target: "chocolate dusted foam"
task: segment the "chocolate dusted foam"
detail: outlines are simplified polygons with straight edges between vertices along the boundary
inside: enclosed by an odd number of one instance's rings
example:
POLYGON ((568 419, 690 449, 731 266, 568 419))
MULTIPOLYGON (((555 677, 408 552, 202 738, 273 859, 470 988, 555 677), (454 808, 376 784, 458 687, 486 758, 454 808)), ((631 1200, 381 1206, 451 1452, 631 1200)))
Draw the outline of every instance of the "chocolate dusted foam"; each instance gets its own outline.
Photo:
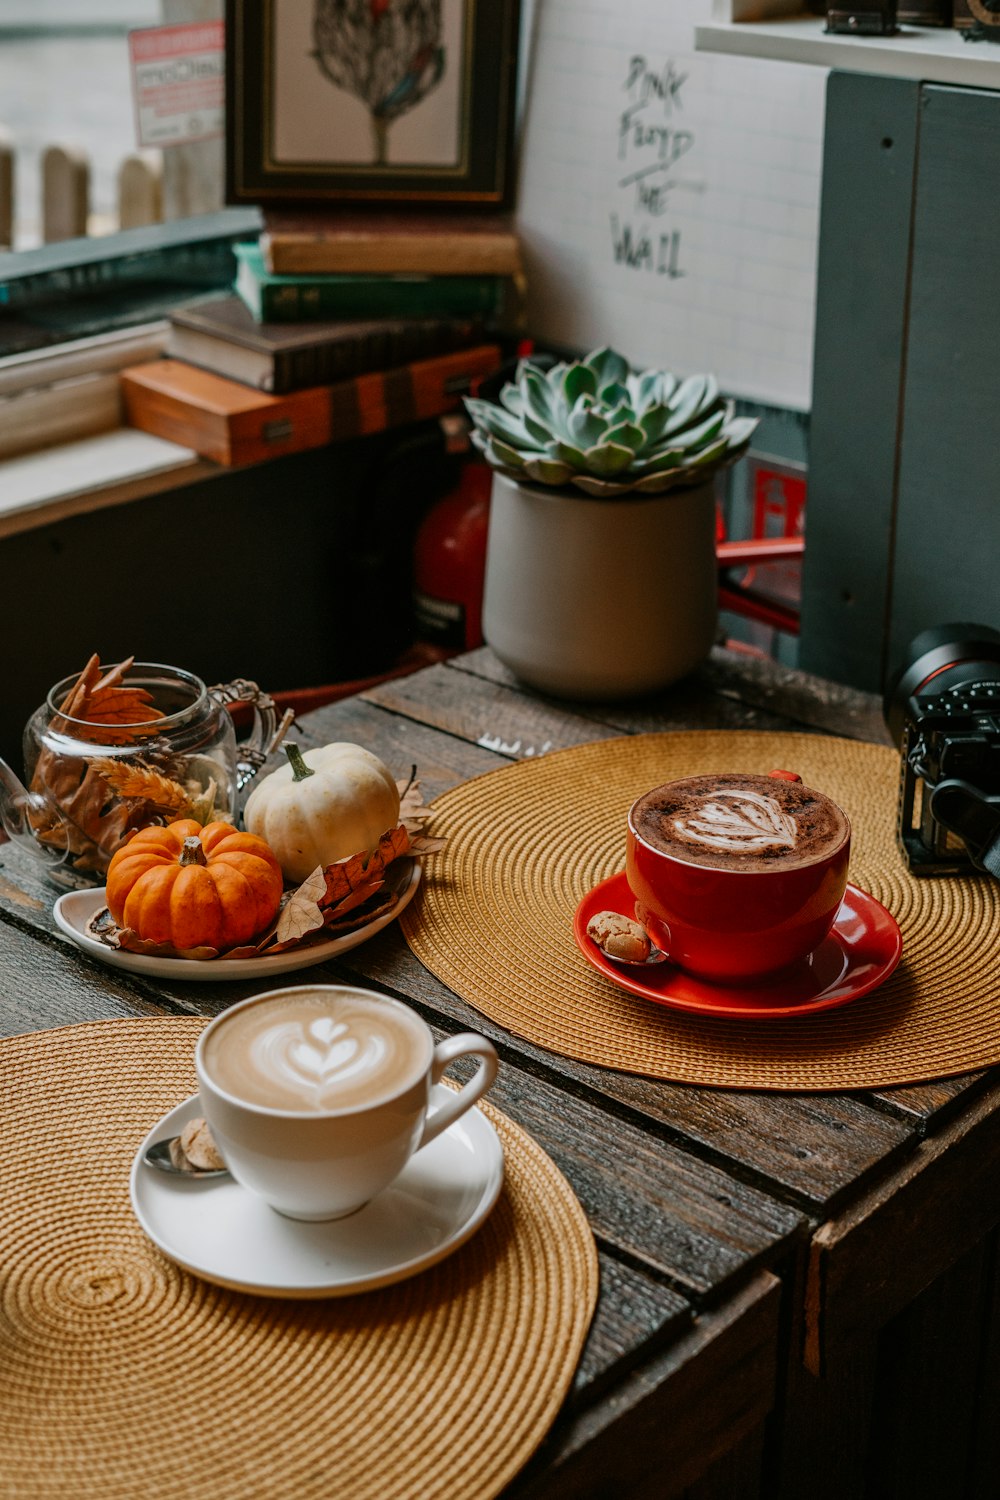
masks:
POLYGON ((683 862, 712 868, 748 871, 807 865, 839 849, 850 829, 846 816, 829 797, 800 783, 766 776, 737 773, 717 773, 678 780, 653 789, 638 800, 631 815, 634 830, 650 846, 683 862))

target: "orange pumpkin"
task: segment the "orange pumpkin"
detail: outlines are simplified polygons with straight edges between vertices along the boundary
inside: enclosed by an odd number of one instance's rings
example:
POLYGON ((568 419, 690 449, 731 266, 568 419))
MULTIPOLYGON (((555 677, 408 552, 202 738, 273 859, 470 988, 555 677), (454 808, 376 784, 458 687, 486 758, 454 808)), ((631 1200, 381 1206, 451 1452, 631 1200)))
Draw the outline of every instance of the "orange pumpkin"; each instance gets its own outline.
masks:
POLYGON ((279 907, 284 878, 274 853, 263 840, 221 821, 202 826, 192 819, 178 819, 167 825, 142 828, 113 856, 107 872, 106 900, 115 923, 133 929, 141 938, 186 949, 204 945, 222 949, 247 941, 270 924, 279 907))

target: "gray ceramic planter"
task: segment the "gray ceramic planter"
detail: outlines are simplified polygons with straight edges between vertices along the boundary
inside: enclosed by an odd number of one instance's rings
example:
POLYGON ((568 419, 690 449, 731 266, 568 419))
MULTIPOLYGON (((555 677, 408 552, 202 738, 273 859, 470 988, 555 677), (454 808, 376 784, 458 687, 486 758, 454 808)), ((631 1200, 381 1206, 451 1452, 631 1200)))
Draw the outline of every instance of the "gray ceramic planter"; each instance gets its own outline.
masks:
POLYGON ((493 481, 483 613, 484 638, 497 655, 523 682, 558 696, 611 701, 663 688, 688 673, 708 654, 713 643, 717 617, 714 485, 652 495, 599 500, 568 491, 517 483, 495 473, 493 481))

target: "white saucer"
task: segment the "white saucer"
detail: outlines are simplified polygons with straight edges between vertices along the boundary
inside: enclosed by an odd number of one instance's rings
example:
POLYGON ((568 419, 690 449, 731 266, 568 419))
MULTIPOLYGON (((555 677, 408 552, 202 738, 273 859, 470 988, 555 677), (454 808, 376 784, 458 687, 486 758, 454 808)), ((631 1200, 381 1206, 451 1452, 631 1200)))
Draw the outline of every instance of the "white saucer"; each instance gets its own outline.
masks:
POLYGON ((110 947, 87 932, 88 923, 106 904, 105 888, 66 892, 55 901, 53 912, 56 923, 83 951, 113 967, 160 978, 217 981, 229 981, 280 974, 316 965, 354 948, 384 928, 402 912, 414 895, 421 877, 419 860, 403 856, 389 867, 386 878, 399 897, 394 907, 356 930, 323 940, 317 940, 278 954, 253 958, 201 960, 144 955, 110 947))
MULTIPOLYGON (((170 1260, 210 1282, 236 1290, 298 1299, 340 1296, 391 1285, 439 1262, 471 1237, 492 1209, 503 1184, 503 1149, 492 1125, 475 1106, 414 1157, 393 1184, 370 1203, 348 1218, 324 1223, 307 1223, 284 1218, 229 1177, 188 1181, 146 1165, 141 1158, 150 1144, 180 1131, 188 1120, 202 1112, 197 1094, 160 1119, 144 1140, 131 1167, 130 1188, 132 1207, 143 1230, 170 1260)), ((452 1092, 438 1084, 432 1090, 431 1113, 452 1092)))

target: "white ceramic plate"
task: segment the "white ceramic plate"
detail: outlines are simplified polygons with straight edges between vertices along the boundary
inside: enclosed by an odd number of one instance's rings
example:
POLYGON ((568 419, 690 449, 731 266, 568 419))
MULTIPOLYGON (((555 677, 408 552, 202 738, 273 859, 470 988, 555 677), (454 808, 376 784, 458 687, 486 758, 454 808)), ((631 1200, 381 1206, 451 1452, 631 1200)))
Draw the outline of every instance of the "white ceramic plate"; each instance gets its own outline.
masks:
POLYGON ((359 945, 396 919, 415 894, 421 875, 419 860, 404 856, 390 866, 388 877, 398 895, 397 905, 356 930, 271 956, 237 959, 200 960, 151 956, 111 948, 87 932, 88 923, 106 903, 105 888, 67 892, 58 898, 53 909, 56 923, 84 952, 113 967, 154 977, 206 981, 230 981, 285 973, 319 964, 359 945))
MULTIPOLYGON (((187 1180, 146 1165, 141 1158, 150 1145, 181 1130, 188 1120, 202 1112, 197 1094, 167 1114, 146 1136, 133 1162, 130 1179, 131 1204, 142 1229, 169 1259, 201 1278, 232 1289, 295 1299, 333 1297, 379 1288, 407 1278, 439 1262, 470 1238, 492 1209, 503 1183, 503 1149, 492 1125, 475 1106, 412 1158, 395 1182, 361 1210, 342 1220, 312 1224, 285 1218, 229 1177, 187 1180)), ((431 1112, 453 1093, 437 1084, 431 1094, 431 1112)))

